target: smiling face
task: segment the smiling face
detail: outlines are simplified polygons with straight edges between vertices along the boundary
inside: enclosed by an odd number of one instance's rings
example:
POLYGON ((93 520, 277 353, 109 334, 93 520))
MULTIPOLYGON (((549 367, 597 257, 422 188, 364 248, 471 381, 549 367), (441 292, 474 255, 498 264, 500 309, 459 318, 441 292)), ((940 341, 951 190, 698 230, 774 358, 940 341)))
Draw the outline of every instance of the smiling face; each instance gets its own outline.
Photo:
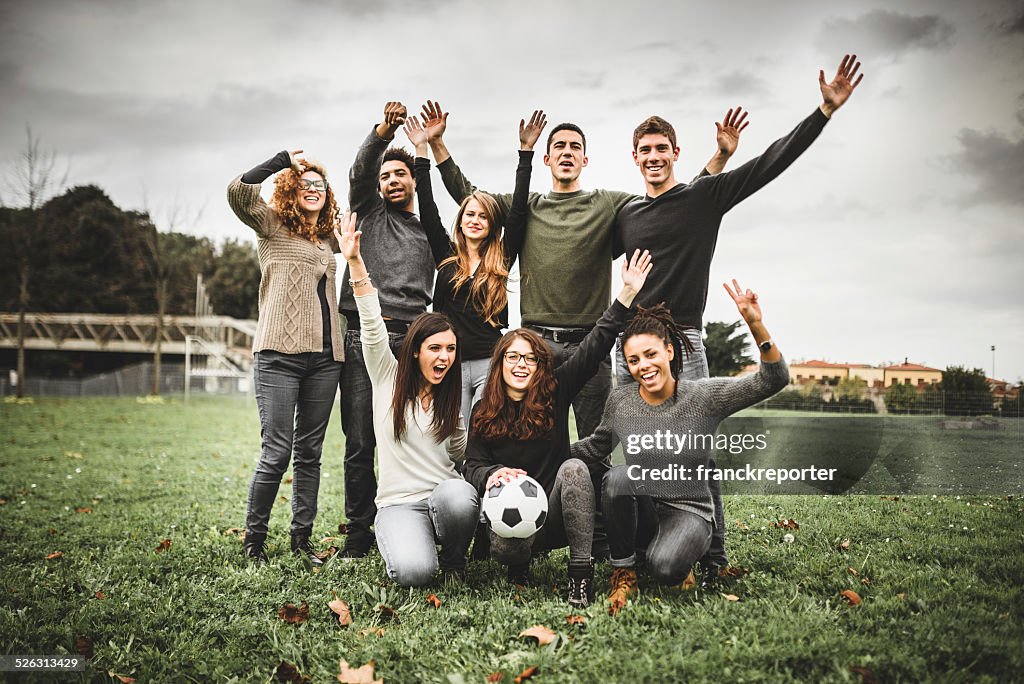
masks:
POLYGON ((582 170, 587 165, 588 160, 585 154, 585 145, 583 137, 579 132, 569 129, 563 129, 554 133, 551 138, 547 153, 544 158, 544 163, 551 169, 552 179, 557 185, 570 186, 577 183, 582 170))
POLYGON ((521 400, 533 381, 537 368, 537 357, 531 344, 521 337, 516 337, 505 350, 502 360, 502 377, 507 395, 514 400, 521 400), (510 360, 510 356, 516 358, 515 362, 510 360))
POLYGON ((490 235, 491 217, 481 203, 475 198, 470 197, 461 215, 460 224, 460 229, 467 240, 482 241, 490 235))
POLYGON ((633 153, 633 158, 649 188, 658 188, 668 183, 675 184, 673 168, 674 163, 679 157, 679 148, 673 146, 668 136, 662 134, 652 133, 644 135, 638 140, 633 153))
POLYGON ((630 374, 640 385, 642 395, 658 399, 665 398, 674 388, 674 379, 670 366, 674 353, 673 348, 657 335, 645 333, 631 336, 624 341, 623 351, 630 374))
POLYGON ((297 196, 298 207, 307 214, 316 214, 323 208, 326 198, 326 182, 321 174, 315 171, 309 170, 301 174, 297 196))
POLYGON ((379 177, 379 190, 382 197, 390 204, 396 207, 404 209, 412 203, 415 187, 414 179, 410 169, 403 161, 395 160, 384 161, 381 167, 379 177))
POLYGON ((418 361, 420 372, 428 386, 435 386, 441 383, 456 359, 457 339, 454 331, 449 329, 432 335, 424 339, 415 355, 418 361))

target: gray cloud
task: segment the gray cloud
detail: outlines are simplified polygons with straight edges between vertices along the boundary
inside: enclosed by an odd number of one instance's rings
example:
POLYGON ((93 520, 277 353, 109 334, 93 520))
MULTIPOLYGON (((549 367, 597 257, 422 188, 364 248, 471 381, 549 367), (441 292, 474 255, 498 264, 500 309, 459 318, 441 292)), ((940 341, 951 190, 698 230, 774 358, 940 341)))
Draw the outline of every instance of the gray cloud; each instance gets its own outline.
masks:
POLYGON ((755 94, 763 94, 769 91, 766 81, 747 71, 737 70, 728 73, 716 79, 715 88, 718 93, 740 98, 755 94))
POLYGON ((838 49, 855 49, 861 53, 875 58, 890 57, 897 59, 906 53, 916 49, 930 50, 948 48, 951 44, 955 30, 952 24, 937 15, 912 16, 887 10, 874 10, 855 19, 840 18, 824 22, 816 45, 824 52, 833 53, 838 49))
POLYGON ((984 133, 973 129, 965 128, 956 136, 963 149, 952 158, 959 171, 973 175, 979 182, 978 188, 963 199, 966 204, 971 205, 987 201, 1008 205, 1024 205, 1024 137, 1012 142, 1006 135, 996 132, 984 133))

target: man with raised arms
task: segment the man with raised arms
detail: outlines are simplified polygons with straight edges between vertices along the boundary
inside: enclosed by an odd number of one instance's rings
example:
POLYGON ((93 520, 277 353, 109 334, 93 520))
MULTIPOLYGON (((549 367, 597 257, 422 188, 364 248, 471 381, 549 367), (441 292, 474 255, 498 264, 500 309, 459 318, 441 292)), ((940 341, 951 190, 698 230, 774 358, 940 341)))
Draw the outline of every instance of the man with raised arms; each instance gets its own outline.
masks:
MULTIPOLYGON (((358 214, 358 228, 362 233, 362 257, 370 273, 381 277, 374 281, 393 352, 397 354, 411 321, 424 312, 430 303, 434 277, 434 264, 425 233, 414 211, 415 192, 414 159, 405 149, 387 146, 405 122, 408 109, 399 102, 387 102, 383 120, 371 130, 359 149, 350 172, 349 202, 351 210, 358 214)), ((366 556, 373 542, 370 529, 376 514, 375 500, 377 485, 374 469, 375 437, 373 430, 372 390, 363 355, 358 315, 347 265, 340 290, 339 309, 347 318, 348 330, 345 336, 345 360, 340 381, 342 426, 346 437, 344 462, 345 510, 348 521, 348 534, 341 556, 351 558, 366 556)))
MULTIPOLYGON (((823 70, 818 73, 823 102, 791 132, 773 143, 761 155, 731 171, 696 179, 687 185, 674 178, 674 165, 680 153, 673 127, 661 117, 651 116, 637 127, 633 136, 633 157, 644 179, 647 196, 630 201, 618 214, 617 238, 627 252, 638 247, 649 250, 657 266, 635 304, 646 307, 665 302, 677 326, 689 339, 696 351, 683 360, 681 378, 693 381, 709 375, 701 339, 702 320, 707 298, 709 273, 723 214, 777 177, 813 143, 836 110, 843 106, 863 77, 855 55, 845 55, 832 82, 826 82, 823 70)), ((718 566, 725 566, 724 519, 720 494, 715 480, 711 485, 716 517, 711 546, 702 562, 706 580, 714 576, 718 566)), ((728 111, 723 124, 736 138, 747 124, 739 109, 728 111)), ((620 383, 631 381, 622 355, 620 338, 617 376, 620 383)))

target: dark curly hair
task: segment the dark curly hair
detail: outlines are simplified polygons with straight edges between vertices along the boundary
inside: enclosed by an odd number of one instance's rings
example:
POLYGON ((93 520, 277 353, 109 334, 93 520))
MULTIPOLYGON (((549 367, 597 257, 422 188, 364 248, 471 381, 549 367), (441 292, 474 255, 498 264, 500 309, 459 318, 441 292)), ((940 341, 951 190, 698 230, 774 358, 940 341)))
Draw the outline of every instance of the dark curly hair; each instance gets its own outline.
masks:
POLYGON ((329 238, 338 223, 340 213, 325 168, 318 162, 310 160, 303 160, 304 171, 314 171, 324 179, 326 186, 326 195, 323 207, 320 211, 316 224, 311 226, 303 223, 303 214, 299 207, 298 198, 301 174, 290 168, 284 170, 278 173, 274 181, 274 192, 270 203, 282 224, 292 233, 309 240, 316 238, 329 238))
POLYGON ((675 323, 671 313, 663 302, 648 308, 638 306, 637 313, 625 328, 622 340, 623 347, 629 338, 644 334, 654 335, 673 348, 674 353, 670 366, 670 370, 673 376, 677 378, 682 369, 683 353, 689 354, 696 351, 688 338, 680 332, 675 323))

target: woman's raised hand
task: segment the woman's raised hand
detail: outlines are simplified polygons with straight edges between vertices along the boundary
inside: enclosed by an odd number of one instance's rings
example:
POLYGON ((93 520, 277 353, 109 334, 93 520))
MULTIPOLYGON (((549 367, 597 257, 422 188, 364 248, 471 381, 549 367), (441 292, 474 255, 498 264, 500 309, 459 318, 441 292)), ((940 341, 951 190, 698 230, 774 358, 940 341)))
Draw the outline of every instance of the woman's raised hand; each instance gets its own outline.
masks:
POLYGON ((339 245, 340 251, 346 261, 361 260, 360 247, 360 241, 361 231, 356 230, 357 217, 356 213, 346 209, 340 220, 339 227, 335 229, 334 233, 339 245))
POLYGON ((302 149, 297 150, 288 151, 290 168, 296 173, 300 175, 306 171, 305 164, 305 160, 300 156, 304 151, 302 149))
POLYGON ((762 314, 758 300, 758 295, 750 289, 743 290, 740 286, 736 279, 732 279, 733 286, 732 288, 727 284, 723 282, 723 286, 736 305, 739 312, 748 325, 762 321, 762 314))
POLYGON ((412 116, 407 119, 404 125, 404 130, 406 135, 410 141, 417 149, 418 156, 421 148, 425 150, 428 140, 426 131, 415 116, 412 116))
POLYGON ((624 286, 632 289, 635 293, 641 290, 652 267, 652 259, 649 251, 645 250, 641 253, 640 249, 636 249, 628 262, 623 261, 622 272, 622 278, 624 286))
POLYGON ((520 149, 532 151, 541 134, 547 123, 545 113, 541 110, 535 110, 532 115, 528 123, 525 119, 521 119, 519 126, 520 149))

